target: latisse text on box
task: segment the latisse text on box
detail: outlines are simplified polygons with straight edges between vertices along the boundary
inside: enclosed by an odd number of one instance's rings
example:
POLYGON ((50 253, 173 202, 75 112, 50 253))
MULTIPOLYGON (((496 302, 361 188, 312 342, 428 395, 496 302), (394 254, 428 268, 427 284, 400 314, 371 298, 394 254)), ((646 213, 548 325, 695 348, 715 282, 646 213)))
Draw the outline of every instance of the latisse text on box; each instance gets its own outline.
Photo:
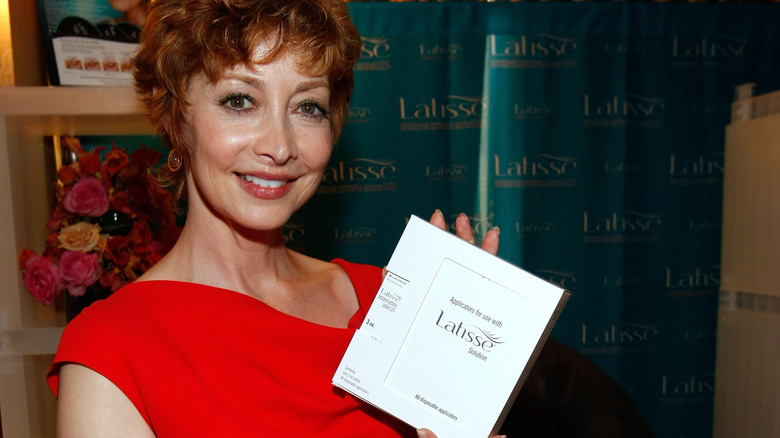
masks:
POLYGON ((481 437, 497 431, 524 378, 568 296, 567 292, 443 231, 416 217, 412 217, 388 265, 388 272, 377 296, 360 328, 353 339, 334 378, 334 384, 375 405, 415 427, 430 427, 440 438, 481 437))

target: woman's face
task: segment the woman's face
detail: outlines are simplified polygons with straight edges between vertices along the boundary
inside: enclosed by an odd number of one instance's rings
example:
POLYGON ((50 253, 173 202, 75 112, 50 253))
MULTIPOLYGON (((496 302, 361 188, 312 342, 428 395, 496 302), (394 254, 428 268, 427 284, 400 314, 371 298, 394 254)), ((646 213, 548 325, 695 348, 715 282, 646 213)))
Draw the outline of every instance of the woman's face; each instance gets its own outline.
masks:
POLYGON ((201 212, 214 215, 231 224, 254 230, 270 230, 280 228, 316 191, 331 153, 331 127, 329 115, 330 90, 326 76, 312 77, 298 72, 295 55, 287 54, 276 61, 250 69, 240 65, 225 72, 221 79, 211 84, 203 73, 193 77, 188 89, 189 107, 187 120, 190 130, 191 160, 187 180, 191 215, 199 210, 193 204, 204 206, 201 212))

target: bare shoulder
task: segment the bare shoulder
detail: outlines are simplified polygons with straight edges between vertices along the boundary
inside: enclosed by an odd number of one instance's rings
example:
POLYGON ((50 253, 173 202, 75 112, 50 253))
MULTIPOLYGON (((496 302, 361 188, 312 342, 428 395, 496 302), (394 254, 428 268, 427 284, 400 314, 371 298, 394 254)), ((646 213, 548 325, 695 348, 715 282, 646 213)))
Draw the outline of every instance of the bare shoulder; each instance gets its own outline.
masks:
POLYGON ((341 266, 335 263, 319 259, 294 251, 289 251, 292 260, 294 261, 295 265, 299 267, 306 277, 319 277, 324 276, 331 281, 349 281, 349 278, 341 266))
POLYGON ((342 267, 337 264, 312 258, 295 252, 293 258, 300 269, 301 277, 296 285, 297 289, 296 296, 306 298, 297 302, 295 311, 286 312, 307 320, 325 325, 337 327, 346 327, 350 319, 359 308, 359 304, 356 292, 350 278, 342 267))
POLYGON ((57 428, 59 438, 79 437, 83 438, 113 436, 138 437, 154 437, 153 433, 134 405, 117 386, 100 374, 84 366, 76 364, 65 364, 60 371, 57 428))

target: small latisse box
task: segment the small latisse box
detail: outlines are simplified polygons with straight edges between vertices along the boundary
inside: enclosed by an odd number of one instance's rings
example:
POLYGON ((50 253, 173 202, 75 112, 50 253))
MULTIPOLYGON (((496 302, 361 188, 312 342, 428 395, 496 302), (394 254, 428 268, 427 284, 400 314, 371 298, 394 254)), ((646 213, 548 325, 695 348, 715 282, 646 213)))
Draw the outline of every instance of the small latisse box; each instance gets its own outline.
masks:
POLYGON ((333 383, 415 427, 428 427, 441 438, 483 438, 497 431, 569 295, 567 291, 518 268, 416 217, 412 217, 387 267, 387 275, 361 327, 356 333, 333 379, 333 383))

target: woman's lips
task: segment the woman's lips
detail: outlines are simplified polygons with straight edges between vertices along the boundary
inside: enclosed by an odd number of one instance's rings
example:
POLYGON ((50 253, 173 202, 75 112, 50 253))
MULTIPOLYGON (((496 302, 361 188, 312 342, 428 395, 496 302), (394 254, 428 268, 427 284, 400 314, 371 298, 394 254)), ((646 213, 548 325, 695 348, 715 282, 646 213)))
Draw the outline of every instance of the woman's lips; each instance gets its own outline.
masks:
POLYGON ((244 190, 253 196, 262 199, 277 199, 282 197, 288 193, 291 189, 293 180, 287 179, 266 179, 255 176, 236 173, 240 184, 244 190))

